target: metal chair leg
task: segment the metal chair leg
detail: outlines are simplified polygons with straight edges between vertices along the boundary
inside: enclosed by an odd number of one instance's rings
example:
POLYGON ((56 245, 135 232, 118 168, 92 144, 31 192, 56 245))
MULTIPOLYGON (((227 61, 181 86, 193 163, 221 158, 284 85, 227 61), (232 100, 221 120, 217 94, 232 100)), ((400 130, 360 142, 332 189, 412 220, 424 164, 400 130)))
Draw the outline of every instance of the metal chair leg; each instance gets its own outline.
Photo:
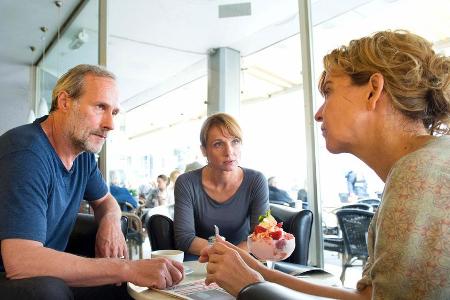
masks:
POLYGON ((350 260, 348 255, 344 252, 342 255, 342 271, 340 276, 340 280, 343 286, 344 286, 345 276, 345 272, 350 260))

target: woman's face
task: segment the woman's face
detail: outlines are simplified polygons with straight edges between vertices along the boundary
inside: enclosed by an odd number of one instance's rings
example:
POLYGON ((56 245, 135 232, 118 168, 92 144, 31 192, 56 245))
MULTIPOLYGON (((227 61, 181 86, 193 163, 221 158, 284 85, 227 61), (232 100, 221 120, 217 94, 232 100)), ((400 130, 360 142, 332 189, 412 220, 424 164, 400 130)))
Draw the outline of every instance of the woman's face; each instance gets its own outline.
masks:
POLYGON ((221 127, 213 126, 208 130, 207 138, 206 147, 202 147, 203 155, 207 158, 208 162, 208 166, 219 170, 226 171, 231 171, 238 166, 241 156, 241 141, 238 137, 231 136, 227 130, 221 127))
POLYGON ((321 127, 322 133, 326 141, 326 147, 332 153, 353 153, 355 146, 357 147, 359 142, 364 134, 364 128, 367 123, 367 102, 370 96, 369 84, 361 86, 353 85, 349 76, 343 73, 336 72, 326 74, 323 92, 324 93, 325 101, 315 114, 315 120, 322 123, 321 127))
POLYGON ((157 178, 157 185, 159 190, 163 191, 165 190, 167 186, 167 182, 163 179, 161 178, 157 178))

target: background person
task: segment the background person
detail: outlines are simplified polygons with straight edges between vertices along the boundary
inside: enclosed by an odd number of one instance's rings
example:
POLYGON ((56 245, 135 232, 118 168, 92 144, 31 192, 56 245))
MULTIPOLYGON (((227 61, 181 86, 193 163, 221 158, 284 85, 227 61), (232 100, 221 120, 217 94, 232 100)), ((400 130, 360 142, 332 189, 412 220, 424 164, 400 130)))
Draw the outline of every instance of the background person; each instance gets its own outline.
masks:
POLYGON ((146 208, 150 208, 163 205, 167 205, 170 198, 169 193, 167 189, 167 187, 169 183, 169 179, 166 175, 162 174, 157 176, 157 186, 155 190, 153 190, 153 191, 149 198, 146 202, 146 208))
POLYGON ((111 171, 110 174, 110 185, 109 190, 112 196, 115 198, 119 205, 122 211, 129 211, 138 207, 138 204, 135 198, 131 195, 130 191, 121 184, 117 175, 116 172, 111 171))
POLYGON ((152 180, 148 180, 148 182, 139 186, 138 191, 138 195, 139 205, 145 206, 147 199, 149 199, 156 188, 156 185, 152 180))
POLYGON ((261 172, 240 167, 242 136, 241 129, 236 120, 228 114, 218 113, 208 117, 203 124, 200 134, 201 149, 208 162, 205 167, 180 175, 177 180, 175 187, 175 211, 174 222, 175 240, 177 248, 195 255, 199 255, 201 249, 208 245, 208 237, 214 236, 214 224, 220 228, 220 234, 230 241, 243 249, 247 249, 247 237, 258 221, 259 215, 263 215, 268 209, 268 190, 267 183, 261 172))
POLYGON ((351 153, 366 162, 386 184, 382 201, 369 227, 368 244, 369 258, 356 290, 319 286, 289 275, 265 268, 246 253, 230 244, 220 241, 212 247, 203 249, 201 261, 209 260, 207 283, 214 281, 235 295, 248 284, 264 280, 269 280, 302 292, 331 298, 348 299, 447 299, 450 294, 450 237, 449 233, 450 208, 450 128, 450 58, 433 52, 431 43, 416 35, 402 31, 382 31, 371 36, 351 41, 349 45, 335 49, 324 58, 324 68, 319 87, 326 100, 316 113, 315 120, 320 122, 327 149, 332 153, 351 153))
POLYGON ((200 162, 199 161, 198 155, 195 155, 195 159, 191 162, 186 165, 184 172, 185 173, 202 168, 205 165, 200 162))
POLYGON ((111 284, 129 281, 141 286, 155 286, 164 288, 179 282, 182 278, 183 268, 181 264, 162 259, 131 261, 120 258, 127 257, 127 249, 120 222, 121 212, 116 200, 110 194, 98 168, 94 154, 100 151, 109 132, 114 129, 114 117, 119 112, 117 87, 114 75, 100 67, 88 65, 80 65, 71 69, 59 79, 53 91, 50 115, 37 119, 34 123, 14 128, 0 137, 0 224, 1 255, 0 266, 0 294, 2 299, 90 299, 130 299, 126 290, 126 284, 119 287, 111 284), (98 223, 96 246, 96 259, 81 257, 64 252, 82 199, 89 201, 98 223))
POLYGON ((119 186, 111 182, 109 190, 111 194, 116 200, 121 208, 122 211, 129 211, 138 207, 138 204, 127 188, 119 186))
POLYGON ((175 185, 177 178, 181 175, 181 171, 177 169, 176 169, 172 171, 169 176, 169 184, 167 188, 169 199, 168 203, 169 205, 173 205, 175 201, 174 195, 175 185))
POLYGON ((348 171, 345 176, 347 183, 347 188, 350 202, 354 202, 358 200, 359 199, 366 198, 370 195, 367 192, 367 182, 363 174, 359 172, 358 173, 352 170, 348 171))
POLYGON ((276 177, 273 176, 268 179, 269 197, 269 202, 273 201, 282 202, 286 203, 287 204, 292 207, 296 206, 295 205, 295 202, 293 200, 286 191, 278 188, 277 186, 277 182, 276 177))

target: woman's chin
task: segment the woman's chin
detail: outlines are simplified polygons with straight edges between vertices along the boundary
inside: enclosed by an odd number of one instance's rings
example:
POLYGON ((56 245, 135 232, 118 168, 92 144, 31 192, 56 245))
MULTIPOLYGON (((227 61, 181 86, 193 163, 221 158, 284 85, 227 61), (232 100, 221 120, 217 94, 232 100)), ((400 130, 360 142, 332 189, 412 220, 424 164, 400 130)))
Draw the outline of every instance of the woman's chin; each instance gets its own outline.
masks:
POLYGON ((348 153, 348 151, 341 146, 343 145, 339 145, 335 143, 329 142, 327 140, 326 147, 329 152, 333 154, 348 153))

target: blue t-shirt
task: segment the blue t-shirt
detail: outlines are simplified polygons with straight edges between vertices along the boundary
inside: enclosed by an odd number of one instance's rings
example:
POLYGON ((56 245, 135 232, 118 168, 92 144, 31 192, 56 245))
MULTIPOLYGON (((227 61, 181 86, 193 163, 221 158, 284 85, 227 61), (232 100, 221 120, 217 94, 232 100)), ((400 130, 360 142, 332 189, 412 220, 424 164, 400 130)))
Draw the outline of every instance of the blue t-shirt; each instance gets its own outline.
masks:
MULTIPOLYGON (((84 152, 78 155, 69 171, 65 167, 39 124, 48 117, 37 119, 33 124, 21 126, 13 129, 0 136, 0 240, 15 238, 38 241, 46 247, 61 251, 65 250, 82 199, 89 201, 97 200, 105 196, 108 190, 96 163, 94 154, 84 152)), ((4 271, 2 258, 0 260, 0 271, 4 271)))

